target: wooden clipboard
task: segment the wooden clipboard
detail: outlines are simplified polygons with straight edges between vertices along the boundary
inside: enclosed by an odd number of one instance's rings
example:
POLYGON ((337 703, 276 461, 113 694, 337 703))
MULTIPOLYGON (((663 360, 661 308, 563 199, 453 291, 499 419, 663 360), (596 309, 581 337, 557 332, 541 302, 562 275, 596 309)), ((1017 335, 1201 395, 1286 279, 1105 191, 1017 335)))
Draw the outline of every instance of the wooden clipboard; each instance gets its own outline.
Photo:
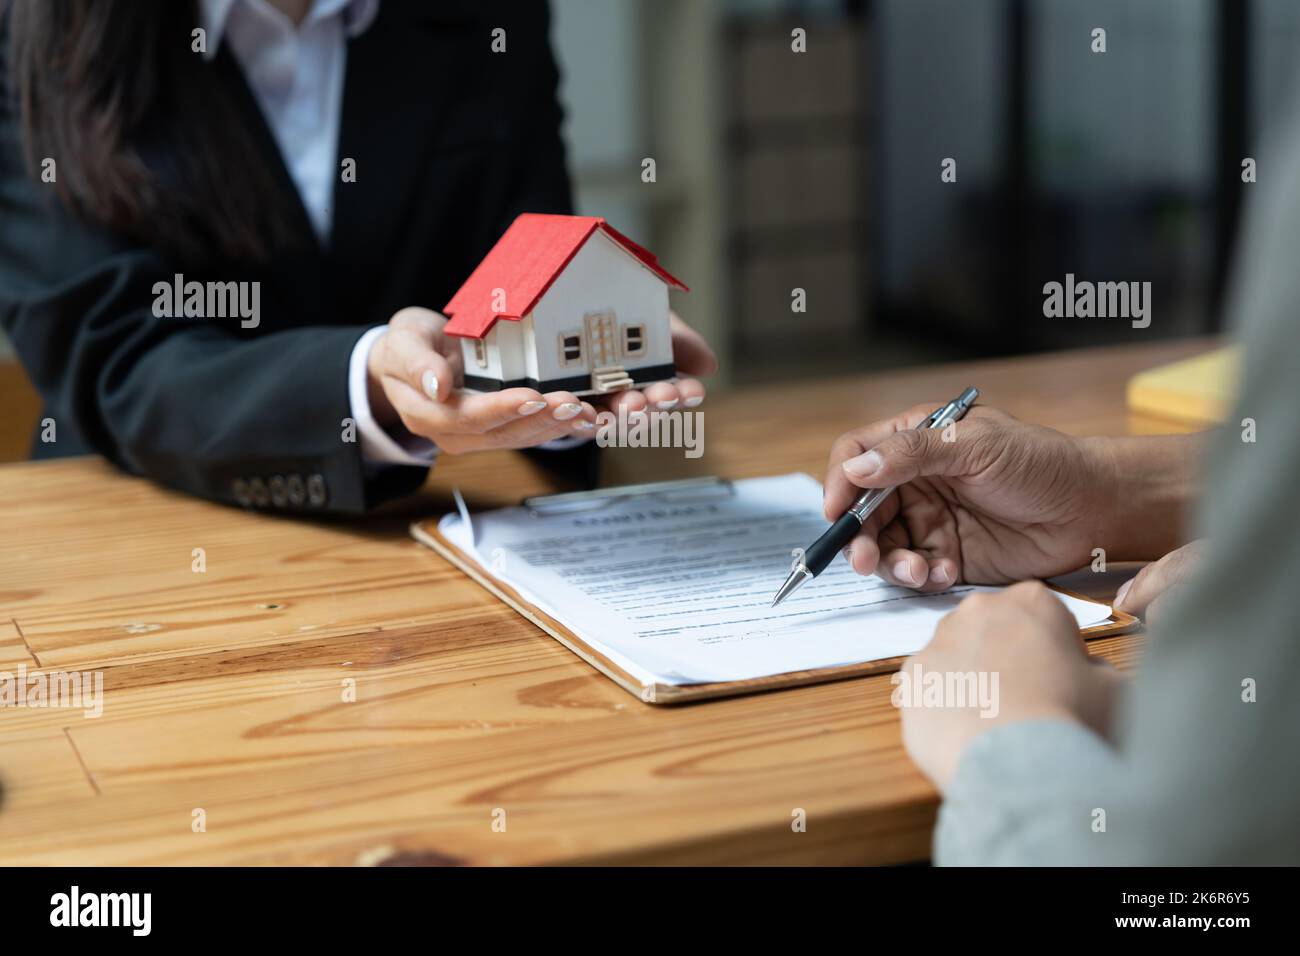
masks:
MULTIPOLYGON (((442 535, 434 519, 410 525, 411 536, 441 555, 519 613, 574 653, 646 703, 655 704, 673 704, 752 693, 896 671, 907 658, 897 657, 841 666, 793 672, 735 681, 685 685, 643 683, 539 608, 527 602, 509 585, 486 574, 479 564, 442 535)), ((1113 610, 1109 621, 1081 630, 1085 639, 1126 633, 1138 624, 1137 617, 1113 610)), ((1056 591, 1090 602, 1088 597, 1053 586, 1056 591)))

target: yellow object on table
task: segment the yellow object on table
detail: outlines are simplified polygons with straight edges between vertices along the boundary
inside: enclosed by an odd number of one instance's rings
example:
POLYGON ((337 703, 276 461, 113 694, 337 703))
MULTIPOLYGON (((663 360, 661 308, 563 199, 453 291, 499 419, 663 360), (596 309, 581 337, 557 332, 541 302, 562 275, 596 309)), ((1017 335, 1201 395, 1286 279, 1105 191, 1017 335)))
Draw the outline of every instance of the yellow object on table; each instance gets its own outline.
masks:
POLYGON ((1214 424, 1222 422, 1227 416, 1235 399, 1241 358, 1239 347, 1231 346, 1138 373, 1128 383, 1127 400, 1130 410, 1158 417, 1200 424, 1214 424))

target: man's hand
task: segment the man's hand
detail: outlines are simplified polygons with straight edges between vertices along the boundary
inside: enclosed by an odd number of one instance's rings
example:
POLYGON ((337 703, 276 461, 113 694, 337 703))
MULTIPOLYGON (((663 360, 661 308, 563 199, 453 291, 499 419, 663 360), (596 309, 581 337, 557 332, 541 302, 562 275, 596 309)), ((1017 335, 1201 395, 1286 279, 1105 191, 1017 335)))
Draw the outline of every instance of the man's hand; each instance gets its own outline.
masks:
POLYGON ((1148 626, 1164 613, 1171 596, 1193 575, 1203 561, 1209 543, 1204 539, 1200 539, 1167 554, 1159 560, 1146 566, 1134 577, 1119 587, 1113 605, 1116 609, 1143 617, 1148 626))
POLYGON ((876 573, 890 583, 931 591, 945 589, 957 582, 1001 583, 1061 573, 1088 563, 1092 548, 1102 545, 1102 516, 1109 514, 1116 492, 1100 440, 1076 439, 1046 427, 1025 424, 998 410, 977 405, 950 430, 914 430, 942 401, 916 407, 897 417, 844 434, 834 443, 824 489, 826 519, 836 520, 863 489, 900 485, 867 521, 848 549, 851 566, 861 574, 876 573))
POLYGON ((997 594, 975 593, 941 621, 931 642, 903 666, 904 679, 919 667, 922 675, 947 674, 987 674, 986 687, 993 688, 991 675, 998 675, 991 716, 981 716, 981 707, 971 702, 945 701, 946 707, 918 706, 924 699, 901 709, 903 741, 912 759, 942 792, 948 784, 966 747, 978 734, 1002 724, 1033 719, 1059 719, 1077 722, 1104 736, 1109 733, 1114 706, 1125 680, 1106 662, 1088 655, 1074 619, 1060 601, 1040 582, 1023 582, 997 594))

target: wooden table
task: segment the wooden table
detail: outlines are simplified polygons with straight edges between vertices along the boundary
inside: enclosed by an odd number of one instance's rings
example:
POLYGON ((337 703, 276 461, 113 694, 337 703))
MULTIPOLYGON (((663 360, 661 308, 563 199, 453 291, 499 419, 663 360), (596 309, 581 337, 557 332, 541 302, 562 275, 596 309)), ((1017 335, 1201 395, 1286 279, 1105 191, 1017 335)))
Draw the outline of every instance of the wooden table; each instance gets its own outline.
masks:
MULTIPOLYGON (((883 863, 927 858, 936 796, 903 753, 885 676, 667 709, 641 704, 405 535, 410 511, 356 522, 287 520, 209 504, 122 475, 94 458, 0 467, 0 669, 102 670, 105 702, 98 719, 68 709, 0 709, 0 863, 104 864, 883 863), (796 809, 806 812, 806 833, 791 830, 796 809), (195 548, 204 549, 206 572, 192 571, 195 548)), ((976 383, 988 402, 1073 433, 1158 432, 1179 427, 1126 415, 1123 384, 1133 372, 1208 348, 1204 340, 929 368, 874 376, 731 392, 706 403, 705 455, 692 462, 673 449, 609 453, 608 481, 712 472, 737 477, 805 470, 821 476, 831 439, 850 427, 976 383)), ((445 460, 413 512, 444 512, 450 486, 472 489, 471 504, 496 505, 551 487, 543 474, 512 453, 445 460)), ((1094 648, 1124 668, 1133 665, 1139 638, 1094 641, 1094 648)), ((1084 575, 1081 583, 1103 596, 1118 578, 1084 575)))

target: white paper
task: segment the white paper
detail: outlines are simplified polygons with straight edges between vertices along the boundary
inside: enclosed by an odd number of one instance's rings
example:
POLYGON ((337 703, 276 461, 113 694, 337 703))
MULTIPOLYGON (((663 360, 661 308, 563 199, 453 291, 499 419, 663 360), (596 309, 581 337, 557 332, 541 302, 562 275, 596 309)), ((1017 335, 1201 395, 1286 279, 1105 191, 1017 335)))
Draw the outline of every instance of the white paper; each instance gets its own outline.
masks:
MULTIPOLYGON (((939 594, 924 595, 855 574, 841 558, 775 609, 770 607, 773 594, 791 568, 793 548, 807 546, 825 530, 820 484, 805 474, 736 481, 732 494, 665 495, 619 500, 594 509, 537 517, 521 507, 476 514, 472 533, 457 514, 440 521, 440 531, 488 571, 645 683, 685 684, 736 680, 868 661, 914 653, 926 645, 939 619, 973 591, 999 589, 961 586, 939 594)), ((1058 595, 1083 628, 1109 618, 1107 606, 1058 595)))

